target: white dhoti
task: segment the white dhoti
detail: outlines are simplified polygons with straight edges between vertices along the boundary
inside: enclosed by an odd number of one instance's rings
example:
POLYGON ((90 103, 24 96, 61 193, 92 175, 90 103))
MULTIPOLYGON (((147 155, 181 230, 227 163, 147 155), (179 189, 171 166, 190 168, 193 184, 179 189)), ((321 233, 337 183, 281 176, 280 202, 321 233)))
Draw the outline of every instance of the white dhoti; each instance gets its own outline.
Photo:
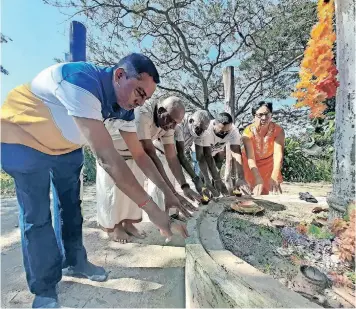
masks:
MULTIPOLYGON (((117 187, 109 174, 97 163, 96 186, 97 210, 97 221, 100 226, 107 229, 113 229, 116 225, 125 220, 129 220, 132 223, 136 223, 142 221, 142 210, 126 195, 117 187)), ((133 159, 128 159, 126 163, 142 187, 144 186, 145 177, 144 175, 133 159)))
MULTIPOLYGON (((148 178, 147 190, 148 194, 152 197, 153 201, 158 205, 161 210, 165 210, 165 201, 163 192, 149 179, 148 178)), ((169 180, 175 188, 176 184, 176 180, 172 173, 167 161, 165 155, 157 151, 157 155, 161 161, 167 176, 169 180)), ((175 210, 170 210, 170 214, 176 213, 175 212, 175 210)))

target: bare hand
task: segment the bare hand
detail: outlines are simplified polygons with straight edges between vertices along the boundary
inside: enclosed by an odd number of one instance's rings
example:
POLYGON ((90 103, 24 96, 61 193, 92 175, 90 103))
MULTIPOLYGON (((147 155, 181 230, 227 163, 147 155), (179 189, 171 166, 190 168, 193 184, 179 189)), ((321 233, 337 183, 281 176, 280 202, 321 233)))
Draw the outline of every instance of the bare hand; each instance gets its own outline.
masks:
POLYGON ((269 185, 270 187, 269 191, 272 192, 273 195, 277 195, 282 194, 282 191, 279 183, 277 179, 278 178, 276 178, 272 176, 269 181, 269 185))
POLYGON ((235 186, 238 190, 242 191, 245 195, 250 195, 252 193, 251 190, 251 189, 247 182, 243 179, 239 179, 236 183, 235 186))
POLYGON ((259 176, 256 180, 256 184, 253 190, 253 195, 256 195, 257 196, 262 194, 263 186, 263 179, 260 177, 259 176))
POLYGON ((190 188, 187 187, 183 189, 183 192, 186 197, 193 201, 195 200, 199 202, 200 202, 202 197, 197 193, 190 188))
MULTIPOLYGON (((189 235, 185 224, 177 220, 172 220, 171 218, 171 232, 172 230, 173 234, 177 234, 183 237, 183 238, 187 238, 189 235)), ((161 235, 162 235, 166 237, 166 242, 172 241, 171 240, 172 236, 167 236, 161 229, 161 235)))
POLYGON ((159 209, 159 207, 152 201, 150 201, 147 205, 142 208, 147 214, 151 222, 157 226, 160 230, 162 235, 170 239, 173 234, 171 230, 171 225, 170 218, 167 213, 159 209))
POLYGON ((183 215, 183 216, 187 218, 192 217, 189 211, 194 211, 199 210, 190 203, 183 197, 177 194, 175 196, 172 192, 172 194, 168 195, 165 196, 165 204, 166 212, 168 212, 170 208, 177 208, 183 215))

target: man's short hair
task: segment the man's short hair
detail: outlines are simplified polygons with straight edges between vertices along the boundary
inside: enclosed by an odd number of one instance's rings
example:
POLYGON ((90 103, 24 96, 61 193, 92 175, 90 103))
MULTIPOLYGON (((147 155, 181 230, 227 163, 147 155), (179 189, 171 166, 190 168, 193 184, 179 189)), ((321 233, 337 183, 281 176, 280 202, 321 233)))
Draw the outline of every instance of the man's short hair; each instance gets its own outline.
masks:
POLYGON ((233 121, 232 117, 229 113, 225 112, 218 114, 218 116, 216 118, 217 121, 222 124, 225 125, 231 124, 233 121))
POLYGON ((158 84, 160 83, 160 79, 159 74, 156 67, 149 57, 139 53, 131 53, 121 59, 115 67, 115 68, 120 68, 124 69, 126 73, 129 78, 138 78, 140 74, 145 73, 152 77, 155 83, 158 84))

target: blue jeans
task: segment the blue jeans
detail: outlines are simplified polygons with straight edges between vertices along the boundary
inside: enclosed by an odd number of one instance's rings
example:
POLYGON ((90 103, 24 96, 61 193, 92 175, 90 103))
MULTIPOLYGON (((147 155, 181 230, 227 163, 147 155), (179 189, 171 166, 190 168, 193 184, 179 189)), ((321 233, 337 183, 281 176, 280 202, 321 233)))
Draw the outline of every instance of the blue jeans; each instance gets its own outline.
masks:
POLYGON ((192 156, 194 171, 197 176, 198 174, 199 176, 200 172, 199 164, 196 157, 196 152, 192 152, 192 156))
POLYGON ((82 238, 82 224, 83 220, 81 212, 80 187, 80 174, 83 163, 83 153, 81 149, 62 155, 48 155, 23 145, 1 143, 1 163, 3 170, 14 178, 19 209, 19 224, 21 231, 22 252, 27 281, 31 292, 37 295, 54 288, 61 279, 63 263, 59 245, 63 242, 65 257, 65 264, 73 266, 86 261, 87 257, 82 238), (56 236, 52 224, 49 191, 51 182, 53 183, 54 193, 56 199, 54 217, 56 236))

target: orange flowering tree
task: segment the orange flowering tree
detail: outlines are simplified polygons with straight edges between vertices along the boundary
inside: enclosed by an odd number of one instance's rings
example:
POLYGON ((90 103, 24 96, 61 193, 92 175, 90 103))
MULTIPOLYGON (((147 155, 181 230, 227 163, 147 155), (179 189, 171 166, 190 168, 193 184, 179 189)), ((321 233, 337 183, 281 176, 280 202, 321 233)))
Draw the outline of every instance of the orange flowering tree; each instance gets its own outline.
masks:
POLYGON ((339 85, 336 76, 338 72, 335 65, 334 58, 333 47, 336 39, 336 35, 333 28, 334 4, 334 0, 318 0, 318 21, 311 31, 311 37, 305 50, 303 59, 301 65, 299 75, 300 80, 296 86, 296 90, 291 95, 297 99, 296 107, 310 107, 310 117, 323 117, 323 113, 327 106, 324 102, 327 99, 333 98, 336 94, 336 90, 339 85))

